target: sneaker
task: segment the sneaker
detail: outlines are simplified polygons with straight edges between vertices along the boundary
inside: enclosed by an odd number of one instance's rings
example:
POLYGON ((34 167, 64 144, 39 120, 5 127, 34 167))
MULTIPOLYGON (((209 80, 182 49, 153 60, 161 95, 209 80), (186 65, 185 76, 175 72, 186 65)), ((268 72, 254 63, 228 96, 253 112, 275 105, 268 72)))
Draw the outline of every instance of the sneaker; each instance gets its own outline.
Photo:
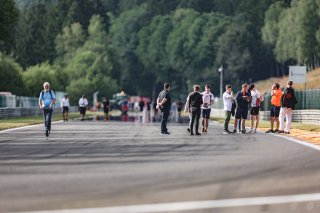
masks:
POLYGON ((287 131, 283 132, 286 134, 290 134, 290 132, 285 132, 287 131))
POLYGON ((187 130, 190 134, 190 128, 187 128, 187 130))
POLYGON ((250 132, 253 134, 257 133, 256 132, 256 129, 254 129, 250 132))
POLYGON ((49 131, 47 129, 45 132, 46 137, 49 137, 49 131))
POLYGON ((190 133, 190 136, 194 136, 194 133, 190 133))
POLYGON ((244 134, 246 133, 246 130, 242 130, 241 133, 244 134))
POLYGON ((278 133, 284 133, 286 132, 282 130, 278 130, 277 134, 278 133))
POLYGON ((206 132, 205 128, 202 128, 202 132, 206 132))
POLYGON ((270 130, 266 131, 266 133, 274 133, 273 129, 268 129, 270 130))
POLYGON ((250 129, 248 133, 250 134, 253 133, 253 129, 250 129))
POLYGON ((199 132, 194 135, 199 135, 197 136, 201 135, 199 132))
POLYGON ((238 133, 241 133, 241 130, 239 128, 238 133))
POLYGON ((275 132, 273 133, 279 133, 279 130, 277 129, 273 131, 275 132))
POLYGON ((229 134, 232 133, 228 130, 225 130, 224 129, 223 134, 229 134))
POLYGON ((237 131, 235 128, 232 133, 235 134, 237 131))

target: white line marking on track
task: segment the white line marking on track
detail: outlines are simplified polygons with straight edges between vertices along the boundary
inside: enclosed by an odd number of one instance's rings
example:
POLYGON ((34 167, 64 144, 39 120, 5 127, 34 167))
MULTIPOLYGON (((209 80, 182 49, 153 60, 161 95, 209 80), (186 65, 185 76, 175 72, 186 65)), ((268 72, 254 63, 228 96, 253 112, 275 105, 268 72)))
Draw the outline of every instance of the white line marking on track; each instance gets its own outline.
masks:
POLYGON ((288 203, 303 202, 320 201, 320 193, 316 193, 312 194, 289 195, 281 196, 258 197, 248 198, 227 199, 215 200, 195 201, 185 202, 167 203, 153 204, 137 205, 125 206, 107 207, 75 209, 57 210, 39 211, 35 211, 32 213, 77 213, 75 212, 86 213, 92 212, 99 213, 105 212, 112 213, 134 213, 159 212, 182 211, 198 210, 203 209, 223 208, 236 207, 255 206, 273 204, 283 204, 288 203))
POLYGON ((299 144, 305 146, 306 146, 315 150, 320 151, 320 146, 318 145, 313 144, 311 143, 296 139, 289 137, 284 136, 275 134, 271 134, 277 137, 283 138, 299 144))
MULTIPOLYGON (((320 146, 318 145, 317 145, 307 142, 300 140, 285 136, 277 134, 272 133, 269 135, 272 135, 278 137, 283 138, 285 139, 293 142, 310 148, 315 150, 320 151, 320 146)), ((216 122, 211 122, 210 125, 223 126, 220 123, 216 122)), ((258 130, 258 132, 265 133, 262 131, 258 130)))
MULTIPOLYGON (((2 130, 1 129, 0 134, 3 133, 12 131, 21 129, 32 128, 30 127, 44 126, 43 122, 42 124, 37 124, 25 126, 13 128, 8 129, 4 130, 2 130)), ((56 122, 52 122, 52 124, 56 123, 60 123, 63 121, 54 121, 56 122)))

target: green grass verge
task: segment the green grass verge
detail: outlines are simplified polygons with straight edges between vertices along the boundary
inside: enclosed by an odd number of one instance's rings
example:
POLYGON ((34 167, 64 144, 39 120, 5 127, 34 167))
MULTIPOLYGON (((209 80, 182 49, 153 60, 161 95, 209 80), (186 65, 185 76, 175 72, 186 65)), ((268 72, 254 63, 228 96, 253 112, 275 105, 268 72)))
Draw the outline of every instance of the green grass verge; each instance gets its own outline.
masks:
MULTIPOLYGON (((43 117, 44 116, 41 115, 37 116, 33 116, 21 117, 6 119, 0 119, 0 130, 4 130, 6 129, 20 127, 30 125, 39 124, 43 123, 43 117)), ((62 117, 62 113, 61 113, 55 112, 52 117, 52 121, 58 121, 63 119, 62 117)), ((95 116, 102 116, 105 114, 102 112, 93 112, 87 111, 86 116, 86 117, 95 116)), ((69 114, 69 120, 73 119, 80 118, 80 116, 79 112, 72 112, 70 113, 69 114)), ((113 115, 117 115, 121 112, 114 110, 109 114, 113 115)))

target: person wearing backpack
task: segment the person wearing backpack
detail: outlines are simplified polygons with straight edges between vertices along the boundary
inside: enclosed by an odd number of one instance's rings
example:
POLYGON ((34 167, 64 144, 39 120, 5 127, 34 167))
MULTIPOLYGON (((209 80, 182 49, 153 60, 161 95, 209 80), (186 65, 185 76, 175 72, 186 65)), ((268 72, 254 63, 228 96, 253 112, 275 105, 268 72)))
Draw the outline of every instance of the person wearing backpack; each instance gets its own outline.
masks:
POLYGON ((290 134, 291 123, 292 117, 292 110, 294 110, 297 103, 297 100, 294 93, 294 89, 292 87, 293 83, 292 81, 288 81, 287 84, 287 86, 282 95, 281 100, 281 106, 279 118, 280 124, 280 130, 277 132, 281 133, 290 134), (286 124, 285 126, 284 119, 285 117, 286 119, 286 124))
POLYGON ((199 132, 199 123, 201 112, 201 107, 203 103, 202 95, 200 93, 200 86, 198 85, 194 85, 193 87, 194 91, 188 95, 185 107, 186 105, 185 111, 189 111, 190 115, 190 121, 188 131, 190 131, 190 136, 194 135, 194 131, 195 133, 195 135, 201 135, 199 132), (195 131, 194 130, 193 132, 193 128, 195 122, 195 131))
POLYGON ((39 106, 40 107, 38 108, 43 110, 44 119, 45 131, 45 135, 48 139, 51 129, 51 120, 53 109, 53 105, 55 104, 56 100, 55 94, 54 93, 50 88, 50 84, 47 82, 46 81, 43 85, 44 90, 40 93, 39 98, 39 103, 38 101, 39 106))

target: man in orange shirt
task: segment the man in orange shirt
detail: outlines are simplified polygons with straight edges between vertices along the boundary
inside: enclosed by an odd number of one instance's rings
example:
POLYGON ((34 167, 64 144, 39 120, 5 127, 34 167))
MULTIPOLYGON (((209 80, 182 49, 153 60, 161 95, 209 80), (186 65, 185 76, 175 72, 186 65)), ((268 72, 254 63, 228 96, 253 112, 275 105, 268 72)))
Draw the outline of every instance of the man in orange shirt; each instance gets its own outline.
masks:
POLYGON ((281 101, 282 91, 280 90, 280 86, 278 83, 274 83, 272 87, 271 96, 272 96, 271 101, 272 106, 271 107, 270 115, 271 129, 270 129, 265 133, 278 133, 279 131, 279 116, 281 105, 281 101), (276 121, 276 128, 274 131, 273 129, 275 119, 276 121))

